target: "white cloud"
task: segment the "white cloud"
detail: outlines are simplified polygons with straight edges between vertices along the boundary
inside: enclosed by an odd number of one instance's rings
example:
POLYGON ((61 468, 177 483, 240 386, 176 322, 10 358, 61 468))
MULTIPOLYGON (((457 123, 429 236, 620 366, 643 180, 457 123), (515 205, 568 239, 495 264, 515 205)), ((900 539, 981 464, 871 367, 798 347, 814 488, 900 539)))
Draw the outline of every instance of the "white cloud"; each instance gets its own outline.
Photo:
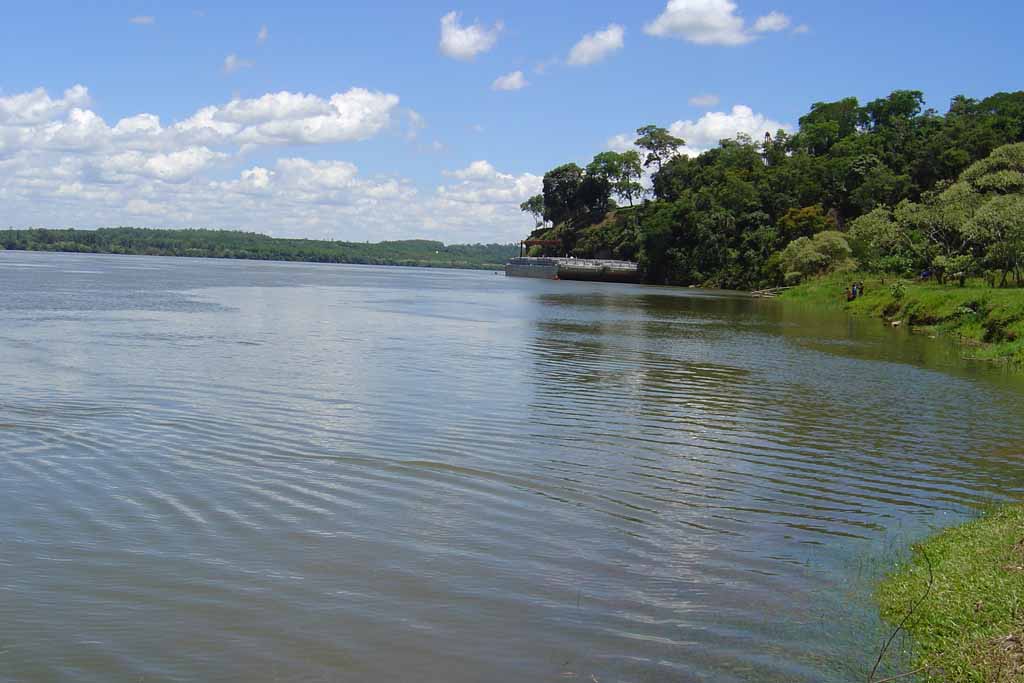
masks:
POLYGON ((775 134, 779 129, 792 130, 791 126, 771 119, 762 114, 755 113, 749 106, 737 105, 728 112, 707 112, 696 121, 686 120, 677 121, 668 128, 673 135, 686 141, 684 153, 694 155, 717 146, 721 140, 734 138, 739 134, 749 135, 756 141, 764 137, 765 133, 775 134))
MULTIPOLYGON (((794 130, 792 126, 774 120, 753 111, 751 107, 743 105, 736 105, 728 112, 707 112, 695 121, 691 120, 679 120, 671 124, 668 129, 672 135, 685 140, 685 145, 679 149, 680 153, 689 156, 695 156, 710 149, 717 147, 721 140, 734 138, 741 134, 747 135, 759 142, 767 132, 773 135, 780 129, 788 131, 794 130)), ((637 148, 633 145, 637 136, 624 133, 609 138, 606 142, 606 146, 613 151, 622 152, 637 148)))
POLYGON ((460 24, 460 15, 453 11, 442 17, 441 24, 440 50, 444 55, 454 59, 466 61, 471 60, 477 55, 493 48, 503 27, 502 22, 497 22, 491 29, 479 23, 466 26, 460 24))
POLYGON ((81 85, 76 85, 64 92, 64 96, 58 100, 52 99, 42 87, 28 92, 4 97, 0 95, 0 125, 21 125, 37 123, 49 120, 58 114, 72 109, 88 106, 90 101, 87 88, 81 85))
POLYGON ((357 167, 350 163, 342 161, 323 161, 315 162, 299 158, 278 159, 277 167, 282 176, 289 185, 308 192, 328 191, 344 189, 352 187, 355 181, 358 171, 357 167))
POLYGON ((182 182, 192 177, 204 169, 215 160, 222 158, 226 155, 216 153, 205 147, 191 147, 184 150, 154 156, 145 162, 144 170, 155 178, 173 183, 182 182))
POLYGON ((274 176, 274 172, 262 167, 254 167, 243 171, 242 170, 238 183, 239 188, 247 189, 258 192, 263 191, 268 189, 274 176))
POLYGON ((230 74, 245 68, 250 68, 253 66, 253 62, 239 58, 236 54, 232 53, 225 58, 223 65, 223 69, 225 73, 230 74))
POLYGON ((274 93, 268 93, 258 98, 248 99, 235 99, 219 110, 218 119, 244 125, 258 124, 273 120, 287 120, 307 118, 330 113, 330 106, 326 101, 315 95, 282 91, 274 93))
POLYGON ((691 97, 688 101, 691 106, 702 108, 710 108, 718 105, 720 101, 719 96, 714 94, 705 94, 691 97))
POLYGON ((806 24, 801 24, 793 28, 793 34, 805 34, 810 32, 810 26, 806 24))
POLYGON ((490 179, 496 177, 498 173, 496 169, 486 160, 479 160, 471 163, 466 168, 453 171, 443 171, 444 175, 450 176, 462 180, 477 180, 490 179))
POLYGON ((163 130, 161 126, 159 117, 152 114, 145 113, 121 119, 112 130, 113 135, 128 137, 148 137, 161 134, 163 130))
POLYGON ((480 204, 503 203, 518 206, 518 204, 542 190, 542 177, 527 173, 518 176, 500 172, 486 160, 473 161, 467 168, 446 172, 446 175, 462 181, 456 184, 438 187, 438 193, 444 201, 480 204))
MULTIPOLYGON (((504 173, 487 162, 477 162, 448 175, 436 189, 422 192, 401 176, 366 176, 349 160, 304 158, 293 149, 300 144, 331 144, 370 137, 386 128, 398 106, 398 96, 356 88, 330 97, 285 91, 203 107, 182 121, 165 121, 145 111, 109 124, 88 108, 88 90, 79 85, 54 98, 41 89, 0 97, 0 198, 9 224, 90 227, 129 224, 174 227, 218 226, 288 236, 330 239, 375 240, 423 236, 451 242, 480 241, 513 241, 530 230, 517 205, 540 190, 540 176, 504 173), (250 163, 244 150, 253 145, 283 145, 288 151, 284 158, 275 158, 273 148, 262 150, 260 164, 250 163)), ((413 110, 402 110, 410 122, 422 121, 413 110)))
POLYGON ((497 91, 513 91, 523 89, 529 84, 526 80, 522 71, 517 71, 498 77, 492 84, 491 89, 497 91))
POLYGON ((568 65, 589 65, 601 61, 611 54, 623 48, 624 44, 624 28, 616 24, 611 24, 604 30, 585 35, 571 50, 568 59, 568 65))
POLYGON ((783 31, 790 26, 791 20, 785 15, 777 11, 773 11, 768 14, 758 18, 754 23, 753 30, 758 33, 783 31))
POLYGON ((392 111, 399 105, 399 96, 353 87, 344 93, 335 94, 328 101, 313 95, 283 91, 267 94, 257 99, 235 99, 222 108, 207 106, 175 127, 180 133, 205 144, 232 142, 245 145, 315 144, 360 140, 372 137, 390 124, 392 111))
POLYGON ((634 142, 636 137, 624 133, 615 135, 606 142, 606 145, 610 150, 621 153, 635 148, 634 142))
POLYGON ((665 10, 644 28, 648 34, 661 37, 675 37, 700 45, 739 46, 753 41, 759 33, 784 30, 790 23, 790 19, 779 12, 772 12, 757 19, 751 27, 747 26, 744 20, 737 12, 738 6, 730 0, 668 0, 665 10))
POLYGON ((136 25, 153 25, 156 21, 154 16, 142 15, 138 16, 130 17, 129 22, 136 25))
POLYGON ((261 27, 257 35, 257 41, 260 43, 265 43, 269 36, 268 28, 264 23, 261 27))
POLYGON ((238 148, 255 145, 291 145, 333 143, 368 139, 388 126, 400 99, 396 95, 354 88, 326 99, 315 95, 282 91, 251 99, 235 99, 222 106, 205 106, 191 116, 168 127, 162 126, 159 117, 147 112, 123 118, 112 127, 88 108, 89 96, 85 86, 77 85, 65 92, 62 99, 53 99, 42 89, 0 97, 0 150, 6 152, 53 149, 105 149, 112 153, 128 150, 144 150, 169 153, 197 146, 238 148))

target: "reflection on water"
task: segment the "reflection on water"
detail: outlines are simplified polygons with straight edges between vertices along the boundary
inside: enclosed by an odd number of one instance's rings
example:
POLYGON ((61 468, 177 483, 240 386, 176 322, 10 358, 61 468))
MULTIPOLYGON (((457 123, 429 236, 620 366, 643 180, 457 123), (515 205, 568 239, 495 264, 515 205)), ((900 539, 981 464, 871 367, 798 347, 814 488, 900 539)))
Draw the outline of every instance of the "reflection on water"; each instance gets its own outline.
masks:
POLYGON ((0 680, 562 680, 843 681, 863 677, 882 629, 865 597, 883 556, 933 525, 952 523, 985 501, 1024 489, 1024 422, 1019 379, 960 361, 949 346, 882 326, 723 293, 508 279, 489 273, 6 252, 0 263, 0 680))

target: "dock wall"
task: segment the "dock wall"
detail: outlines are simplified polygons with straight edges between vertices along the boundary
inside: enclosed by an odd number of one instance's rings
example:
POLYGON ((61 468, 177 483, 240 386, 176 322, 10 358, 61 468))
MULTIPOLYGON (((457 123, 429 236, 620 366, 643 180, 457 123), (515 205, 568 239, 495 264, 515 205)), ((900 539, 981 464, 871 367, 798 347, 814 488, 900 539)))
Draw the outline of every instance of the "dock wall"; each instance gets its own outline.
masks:
POLYGON ((506 265, 506 276, 606 282, 637 282, 639 278, 639 271, 636 263, 599 259, 585 259, 530 257, 512 258, 506 265))

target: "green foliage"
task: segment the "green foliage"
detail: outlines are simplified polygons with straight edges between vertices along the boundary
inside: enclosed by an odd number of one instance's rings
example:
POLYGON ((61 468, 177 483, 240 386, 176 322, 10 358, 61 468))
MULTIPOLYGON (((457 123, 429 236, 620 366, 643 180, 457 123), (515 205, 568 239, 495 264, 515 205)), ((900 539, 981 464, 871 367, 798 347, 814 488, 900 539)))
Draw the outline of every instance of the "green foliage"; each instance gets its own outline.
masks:
MULTIPOLYGON (((869 272, 896 272, 904 275, 932 271, 942 278, 987 272, 995 285, 1024 280, 1013 202, 1003 199, 983 210, 995 197, 1024 195, 1024 92, 1000 93, 980 101, 957 96, 944 116, 925 109, 922 92, 902 89, 862 106, 855 98, 814 104, 793 135, 782 131, 760 142, 740 134, 695 157, 680 156, 681 140, 655 124, 639 128, 636 143, 643 153, 601 152, 584 170, 573 164, 560 166, 545 176, 542 217, 555 225, 544 234, 561 238, 566 251, 582 257, 613 253, 630 254, 640 262, 647 282, 688 285, 696 284, 735 288, 757 288, 782 284, 791 273, 821 272, 812 249, 795 269, 783 263, 780 256, 792 242, 832 230, 844 233, 853 255, 869 272), (635 206, 626 223, 591 232, 616 208, 612 197, 635 206), (643 166, 652 171, 652 201, 637 202, 643 195, 639 182, 643 166)), ((850 264, 829 262, 824 268, 848 268, 850 264)))
POLYGON ((820 205, 790 209, 779 219, 777 228, 780 237, 787 242, 803 237, 810 237, 823 231, 836 230, 836 224, 834 219, 826 214, 820 205))
POLYGON ((633 207, 634 200, 641 197, 644 191, 643 186, 639 183, 643 170, 639 153, 633 149, 622 153, 611 151, 599 153, 586 168, 587 177, 599 179, 608 185, 612 193, 624 199, 633 207))
POLYGON ((685 144, 685 140, 675 137, 666 129, 652 125, 640 127, 636 132, 638 137, 634 144, 647 152, 647 156, 644 162, 644 167, 656 165, 659 171, 669 161, 678 155, 678 149, 685 144))
POLYGON ((535 195, 520 204, 520 210, 525 213, 529 213, 534 219, 535 223, 535 227, 540 227, 544 225, 544 195, 535 195))
POLYGON ((583 178, 583 171, 577 164, 570 163, 558 167, 545 174, 543 178, 543 205, 544 209, 543 218, 557 225, 573 218, 578 211, 579 203, 578 197, 583 178))
POLYGON ((898 302, 902 301, 906 294, 906 286, 903 281, 898 280, 890 285, 890 294, 893 299, 898 302))
POLYGON ((844 236, 836 231, 823 231, 811 237, 800 237, 789 244, 779 255, 780 264, 790 280, 795 273, 805 277, 826 273, 846 264, 852 254, 851 249, 844 236))
POLYGON ((883 618, 896 625, 912 612, 905 626, 913 641, 912 668, 923 670, 919 680, 951 682, 1007 682, 1020 680, 1012 649, 1005 646, 1024 637, 1019 616, 1024 605, 1024 549, 1020 542, 1024 525, 1024 507, 1012 506, 993 511, 964 525, 946 530, 915 546, 909 561, 899 564, 879 588, 878 598, 883 618))
POLYGON ((93 231, 37 229, 0 231, 0 248, 20 250, 153 255, 339 263, 474 268, 490 269, 499 267, 518 252, 516 245, 445 245, 439 241, 415 240, 384 242, 375 244, 297 239, 276 239, 261 234, 211 230, 155 230, 135 228, 107 228, 93 231))

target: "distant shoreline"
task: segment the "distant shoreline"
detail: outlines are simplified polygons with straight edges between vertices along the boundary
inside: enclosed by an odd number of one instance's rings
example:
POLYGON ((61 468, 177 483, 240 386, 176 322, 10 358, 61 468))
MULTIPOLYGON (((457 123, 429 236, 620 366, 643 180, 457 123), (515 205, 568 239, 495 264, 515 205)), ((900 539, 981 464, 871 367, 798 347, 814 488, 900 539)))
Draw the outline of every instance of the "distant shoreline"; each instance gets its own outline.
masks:
POLYGON ((519 252, 514 244, 447 245, 432 240, 408 240, 373 243, 364 243, 277 238, 255 233, 212 230, 167 230, 136 228, 102 228, 96 230, 0 229, 0 251, 21 251, 179 257, 317 263, 487 270, 502 269, 507 260, 519 252))

